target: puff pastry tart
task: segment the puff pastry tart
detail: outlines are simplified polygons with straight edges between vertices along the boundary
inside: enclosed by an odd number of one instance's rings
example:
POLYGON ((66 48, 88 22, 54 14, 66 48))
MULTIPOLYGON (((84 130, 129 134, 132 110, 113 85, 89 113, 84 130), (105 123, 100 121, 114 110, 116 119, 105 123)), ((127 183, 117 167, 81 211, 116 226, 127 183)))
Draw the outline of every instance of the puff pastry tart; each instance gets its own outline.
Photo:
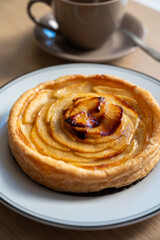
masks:
POLYGON ((117 77, 105 75, 68 75, 53 81, 43 83, 27 91, 16 101, 11 110, 8 122, 8 133, 9 143, 12 153, 19 165, 27 175, 35 181, 52 189, 60 191, 77 192, 92 192, 112 187, 118 188, 129 184, 148 175, 155 166, 160 158, 160 109, 157 103, 149 92, 124 80, 117 77))

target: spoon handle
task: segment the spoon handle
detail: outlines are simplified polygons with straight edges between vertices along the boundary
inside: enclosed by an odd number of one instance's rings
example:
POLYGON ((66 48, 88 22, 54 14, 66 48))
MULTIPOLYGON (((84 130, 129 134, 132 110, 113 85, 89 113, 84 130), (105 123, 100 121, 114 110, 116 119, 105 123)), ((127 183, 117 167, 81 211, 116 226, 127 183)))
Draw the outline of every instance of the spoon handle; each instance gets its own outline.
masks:
POLYGON ((151 57, 160 62, 160 53, 155 50, 152 48, 147 44, 141 40, 141 39, 131 32, 123 28, 120 28, 121 31, 130 39, 136 44, 143 50, 151 56, 151 57))

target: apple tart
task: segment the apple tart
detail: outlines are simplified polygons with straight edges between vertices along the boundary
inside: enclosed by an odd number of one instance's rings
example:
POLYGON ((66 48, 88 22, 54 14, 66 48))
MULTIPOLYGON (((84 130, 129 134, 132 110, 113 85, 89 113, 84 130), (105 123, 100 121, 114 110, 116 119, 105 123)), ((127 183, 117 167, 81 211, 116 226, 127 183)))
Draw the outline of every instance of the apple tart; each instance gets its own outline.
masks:
POLYGON ((12 153, 19 165, 26 174, 35 181, 47 187, 58 191, 73 192, 93 192, 112 187, 117 188, 128 185, 148 175, 155 166, 160 158, 160 109, 157 103, 149 92, 124 80, 114 76, 104 75, 68 75, 52 81, 43 83, 27 91, 16 101, 11 110, 8 121, 8 136, 10 148, 12 153))

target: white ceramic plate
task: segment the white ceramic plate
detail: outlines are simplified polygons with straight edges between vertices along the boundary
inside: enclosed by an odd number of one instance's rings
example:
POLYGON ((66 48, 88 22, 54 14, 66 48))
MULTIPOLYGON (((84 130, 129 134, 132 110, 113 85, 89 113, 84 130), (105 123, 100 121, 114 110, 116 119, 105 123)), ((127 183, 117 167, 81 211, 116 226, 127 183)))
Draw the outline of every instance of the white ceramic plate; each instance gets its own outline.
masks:
POLYGON ((117 227, 126 225, 140 221, 152 216, 160 211, 160 193, 159 189, 160 175, 160 162, 155 168, 147 177, 135 184, 129 187, 111 194, 104 193, 99 195, 92 195, 82 196, 65 194, 52 191, 30 180, 20 169, 11 155, 8 145, 7 136, 7 122, 8 114, 12 105, 22 93, 42 82, 51 80, 66 74, 107 74, 116 75, 125 79, 150 91, 160 104, 159 92, 160 94, 160 82, 146 75, 128 69, 106 65, 96 64, 69 64, 51 67, 32 72, 16 79, 5 86, 0 91, 0 101, 1 105, 0 110, 0 162, 1 176, 0 183, 2 200, 8 206, 22 214, 38 221, 55 226, 76 229, 104 229, 117 227))

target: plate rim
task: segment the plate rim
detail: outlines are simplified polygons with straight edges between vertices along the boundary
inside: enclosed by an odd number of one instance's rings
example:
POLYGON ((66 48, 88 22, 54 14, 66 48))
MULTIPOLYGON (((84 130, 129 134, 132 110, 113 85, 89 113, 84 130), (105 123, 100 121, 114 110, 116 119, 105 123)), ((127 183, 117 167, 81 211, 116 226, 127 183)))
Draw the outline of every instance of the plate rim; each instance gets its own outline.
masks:
MULTIPOLYGON (((54 221, 54 218, 52 221, 44 219, 43 215, 36 213, 32 214, 32 211, 26 209, 22 207, 18 207, 18 204, 13 202, 9 199, 9 201, 7 201, 6 196, 2 197, 3 194, 1 194, 2 202, 8 207, 24 216, 36 221, 40 222, 57 227, 70 229, 81 230, 99 230, 115 228, 132 224, 137 222, 142 221, 159 213, 160 213, 160 204, 153 207, 148 210, 145 211, 129 217, 129 220, 125 220, 128 218, 117 219, 118 222, 110 224, 96 225, 95 224, 97 223, 93 223, 90 225, 85 225, 83 222, 81 225, 71 224, 72 221, 68 221, 68 224, 62 222, 58 222, 54 221)), ((71 67, 75 68, 76 67, 81 67, 81 68, 87 65, 87 66, 94 67, 95 65, 101 67, 108 67, 114 69, 122 69, 129 72, 130 73, 137 73, 142 77, 144 76, 150 79, 147 80, 158 84, 159 87, 160 85, 160 81, 157 79, 147 74, 143 73, 139 71, 128 68, 111 65, 104 64, 88 63, 70 63, 68 64, 64 64, 53 66, 51 66, 35 70, 30 71, 19 76, 14 78, 7 83, 0 87, 0 93, 5 91, 5 90, 13 85, 18 83, 18 82, 23 80, 22 76, 23 77, 27 77, 26 78, 37 74, 41 72, 45 72, 50 69, 51 70, 71 67)), ((79 224, 78 222, 74 222, 79 224)), ((57 220, 60 221, 62 220, 57 220)))
POLYGON ((113 229, 126 226, 143 221, 148 219, 160 213, 160 208, 158 208, 151 212, 148 212, 146 215, 140 216, 136 218, 121 222, 112 224, 96 225, 85 225, 74 225, 47 220, 42 218, 38 216, 35 216, 18 208, 19 207, 14 206, 8 202, 3 199, 2 200, 2 204, 3 204, 10 209, 19 214, 30 219, 47 225, 56 227, 64 229, 79 230, 100 230, 113 229))

